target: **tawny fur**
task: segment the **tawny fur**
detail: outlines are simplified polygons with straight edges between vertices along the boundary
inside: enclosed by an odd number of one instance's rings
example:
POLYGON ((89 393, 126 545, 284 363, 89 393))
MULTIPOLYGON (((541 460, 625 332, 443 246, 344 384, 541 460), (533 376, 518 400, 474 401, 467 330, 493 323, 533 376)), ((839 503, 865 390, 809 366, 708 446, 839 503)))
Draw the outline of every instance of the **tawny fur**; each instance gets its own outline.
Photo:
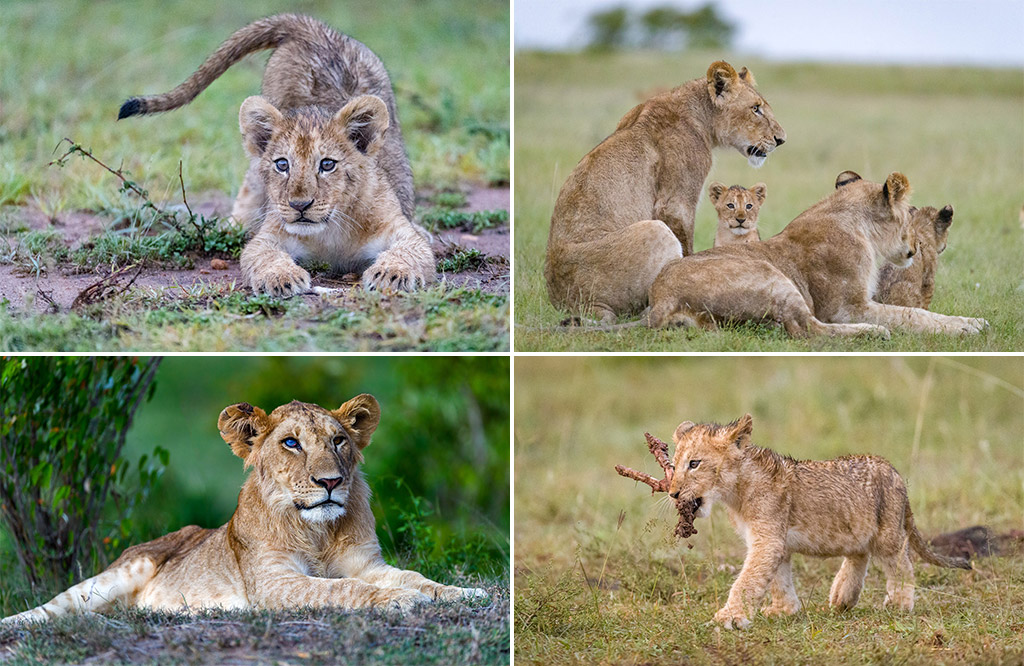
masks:
POLYGON ((708 186, 709 197, 717 212, 718 218, 718 226, 714 243, 714 247, 725 245, 749 243, 761 240, 757 226, 759 210, 766 197, 766 184, 757 182, 750 190, 737 184, 727 187, 723 183, 715 182, 708 186))
POLYGON ((734 147, 746 156, 753 166, 761 166, 769 153, 785 141, 785 132, 775 120, 770 106, 755 88, 753 76, 744 68, 737 73, 726 61, 710 65, 705 78, 696 79, 636 106, 621 119, 614 133, 583 157, 562 187, 552 215, 545 268, 548 293, 552 304, 573 314, 591 315, 605 322, 613 322, 618 314, 634 312, 645 306, 650 285, 664 265, 675 258, 693 253, 694 214, 712 161, 713 147, 734 147))
POLYGON ((872 300, 879 265, 887 262, 906 267, 915 255, 914 229, 910 223, 909 182, 900 172, 891 173, 884 184, 869 183, 850 171, 839 174, 835 191, 792 221, 782 232, 762 242, 718 247, 668 263, 651 286, 648 325, 655 327, 679 325, 715 328, 720 321, 764 321, 778 323, 794 338, 809 335, 889 335, 889 327, 926 333, 975 334, 989 326, 984 319, 943 315, 916 308, 882 304, 872 300))
POLYGON ((241 105, 239 121, 250 164, 233 208, 232 217, 245 224, 253 236, 240 255, 242 272, 253 290, 282 296, 310 289, 310 275, 296 261, 325 262, 340 272, 363 272, 362 285, 368 289, 413 289, 435 278, 434 257, 425 231, 412 221, 414 207, 412 175, 401 134, 392 86, 382 62, 367 46, 307 16, 284 14, 258 20, 234 33, 187 80, 169 93, 128 99, 118 117, 166 111, 187 104, 234 63, 252 51, 274 48, 263 77, 263 97, 250 97, 241 105))
POLYGON ((911 267, 899 268, 890 264, 883 266, 879 273, 878 284, 873 298, 878 302, 887 304, 928 309, 933 296, 938 257, 946 248, 948 233, 953 217, 953 208, 948 205, 940 210, 930 207, 924 207, 913 211, 912 220, 918 244, 918 251, 911 267))
POLYGON ((223 438, 252 471, 243 485, 235 513, 227 524, 214 530, 192 526, 125 550, 107 570, 70 588, 43 605, 4 619, 3 623, 46 620, 70 613, 111 611, 115 606, 179 611, 206 608, 270 608, 333 606, 349 609, 368 607, 406 609, 417 603, 488 596, 483 590, 448 586, 429 580, 417 572, 392 568, 382 558, 369 501, 370 490, 358 465, 380 419, 380 407, 373 397, 363 393, 332 411, 311 404, 292 402, 268 413, 244 402, 224 408, 217 424, 223 438), (290 437, 299 447, 290 449, 284 442, 290 437))
POLYGON ((971 569, 969 561, 941 556, 930 549, 914 523, 905 484, 896 470, 882 457, 868 455, 848 456, 826 461, 799 461, 751 444, 752 419, 749 414, 729 425, 681 423, 675 432, 674 473, 668 490, 673 498, 683 501, 700 501, 697 517, 707 517, 714 503, 725 504, 732 524, 748 548, 743 566, 724 605, 713 618, 727 629, 747 627, 766 593, 770 593, 770 602, 761 609, 766 616, 790 615, 802 608, 793 584, 790 562, 793 553, 824 557, 845 557, 830 589, 829 605, 841 610, 855 607, 863 586, 869 560, 873 557, 885 574, 887 594, 883 605, 910 612, 914 604, 914 576, 909 554, 914 550, 924 561, 938 566, 971 569))

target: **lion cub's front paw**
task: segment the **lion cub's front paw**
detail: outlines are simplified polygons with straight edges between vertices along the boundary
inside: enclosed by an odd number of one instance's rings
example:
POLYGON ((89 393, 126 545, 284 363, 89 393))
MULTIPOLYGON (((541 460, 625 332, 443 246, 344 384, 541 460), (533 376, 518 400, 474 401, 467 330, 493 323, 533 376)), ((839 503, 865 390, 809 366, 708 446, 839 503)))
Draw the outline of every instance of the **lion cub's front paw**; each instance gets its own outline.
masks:
POLYGON ((432 263, 409 258, 403 257, 392 251, 388 251, 381 254, 375 262, 363 273, 362 284, 366 290, 393 291, 411 291, 425 286, 434 279, 434 271, 432 263))
POLYGON ((263 293, 275 296, 289 296, 308 291, 311 283, 311 278, 309 272, 292 262, 276 261, 264 266, 255 267, 250 282, 254 293, 263 293))
POLYGON ((751 623, 742 611, 735 611, 727 606, 721 609, 715 614, 713 618, 715 622, 722 624, 725 629, 747 629, 751 623))
POLYGON ((432 603, 432 599, 428 596, 417 590, 402 588, 391 588, 382 590, 380 597, 373 605, 378 608, 396 610, 404 613, 419 605, 432 603))

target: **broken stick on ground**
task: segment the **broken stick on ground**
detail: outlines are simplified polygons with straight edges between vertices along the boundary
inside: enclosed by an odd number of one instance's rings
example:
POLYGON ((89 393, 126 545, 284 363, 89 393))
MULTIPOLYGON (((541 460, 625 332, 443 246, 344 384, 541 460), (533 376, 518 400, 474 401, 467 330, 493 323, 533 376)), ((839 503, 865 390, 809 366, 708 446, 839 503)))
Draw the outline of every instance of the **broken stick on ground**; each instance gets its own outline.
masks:
MULTIPOLYGON (((667 444, 663 442, 649 433, 644 433, 650 451, 664 471, 664 478, 659 480, 645 473, 620 465, 616 465, 615 470, 622 476, 644 483, 652 488, 652 494, 658 492, 668 492, 674 472, 674 467, 668 456, 667 444)), ((676 536, 686 539, 697 532, 693 524, 695 517, 695 503, 693 499, 676 498, 675 502, 680 518, 674 532, 676 536)))

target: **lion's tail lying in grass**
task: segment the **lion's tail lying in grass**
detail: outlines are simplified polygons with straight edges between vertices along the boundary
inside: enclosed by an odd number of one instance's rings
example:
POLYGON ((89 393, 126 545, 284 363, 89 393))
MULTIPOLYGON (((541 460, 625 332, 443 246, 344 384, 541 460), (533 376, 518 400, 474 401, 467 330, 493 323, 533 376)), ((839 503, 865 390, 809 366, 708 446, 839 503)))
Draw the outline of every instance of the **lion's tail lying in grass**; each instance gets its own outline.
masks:
POLYGON ((969 559, 948 557, 935 552, 919 532, 914 521, 909 501, 907 500, 905 508, 905 527, 911 548, 920 556, 923 561, 935 565, 950 568, 956 568, 969 570, 973 568, 969 559))

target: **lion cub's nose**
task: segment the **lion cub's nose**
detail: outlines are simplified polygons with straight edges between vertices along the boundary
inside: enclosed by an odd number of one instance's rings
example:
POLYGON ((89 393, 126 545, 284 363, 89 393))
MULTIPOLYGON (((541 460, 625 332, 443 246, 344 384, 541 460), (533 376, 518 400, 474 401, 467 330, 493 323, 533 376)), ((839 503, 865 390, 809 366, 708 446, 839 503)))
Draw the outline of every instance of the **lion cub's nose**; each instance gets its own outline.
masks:
POLYGON ((678 499, 679 495, 680 495, 680 491, 676 491, 674 492, 670 492, 670 496, 674 499, 678 499))
POLYGON ((303 212, 311 206, 314 200, 302 200, 300 201, 289 201, 289 206, 301 213, 303 212))
POLYGON ((326 489, 329 493, 342 482, 342 477, 322 478, 319 479, 311 477, 311 480, 316 484, 326 489))

